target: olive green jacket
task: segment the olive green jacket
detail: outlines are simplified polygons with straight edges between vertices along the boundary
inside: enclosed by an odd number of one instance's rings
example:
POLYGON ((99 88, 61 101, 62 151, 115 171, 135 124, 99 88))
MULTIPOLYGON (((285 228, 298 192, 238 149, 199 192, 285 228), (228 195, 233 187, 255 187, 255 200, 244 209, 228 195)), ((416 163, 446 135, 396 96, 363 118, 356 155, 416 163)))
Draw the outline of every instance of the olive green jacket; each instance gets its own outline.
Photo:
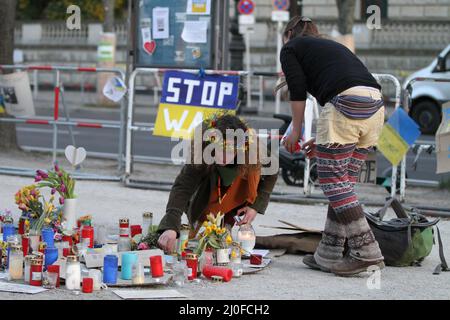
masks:
MULTIPOLYGON (((184 166, 173 184, 166 209, 166 213, 159 226, 158 231, 173 230, 179 233, 181 225, 181 218, 183 213, 187 214, 191 226, 200 219, 209 201, 210 195, 217 182, 217 178, 218 174, 216 169, 208 170, 207 165, 201 166, 189 164, 184 166)), ((258 188, 258 194, 254 204, 248 205, 259 213, 264 214, 269 202, 270 196, 277 180, 278 174, 273 175, 262 176, 258 188)))

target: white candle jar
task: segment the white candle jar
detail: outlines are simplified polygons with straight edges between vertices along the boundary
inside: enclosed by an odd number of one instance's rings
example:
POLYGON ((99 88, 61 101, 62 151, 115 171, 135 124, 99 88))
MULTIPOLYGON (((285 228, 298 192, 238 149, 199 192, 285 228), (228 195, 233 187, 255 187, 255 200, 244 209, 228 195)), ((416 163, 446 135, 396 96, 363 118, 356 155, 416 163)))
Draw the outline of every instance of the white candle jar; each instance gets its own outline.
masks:
POLYGON ((237 239, 243 252, 243 256, 249 257, 252 252, 255 246, 256 241, 256 237, 255 232, 253 228, 250 224, 245 224, 240 227, 237 235, 237 239))
POLYGON ((76 256, 69 256, 67 257, 66 268, 66 280, 65 278, 66 285, 66 289, 71 290, 80 290, 81 286, 80 287, 81 279, 81 267, 79 262, 76 256))
POLYGON ((9 263, 8 266, 9 274, 9 278, 12 280, 19 280, 23 278, 23 254, 22 247, 19 245, 13 245, 10 249, 9 263))

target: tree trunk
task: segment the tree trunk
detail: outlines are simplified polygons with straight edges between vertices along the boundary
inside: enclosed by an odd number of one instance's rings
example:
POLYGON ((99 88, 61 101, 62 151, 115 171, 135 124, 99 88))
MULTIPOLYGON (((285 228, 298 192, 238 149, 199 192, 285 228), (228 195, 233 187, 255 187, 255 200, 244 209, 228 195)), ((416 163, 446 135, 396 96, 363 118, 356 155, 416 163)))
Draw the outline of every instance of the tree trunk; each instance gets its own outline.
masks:
POLYGON ((352 34, 352 31, 354 23, 354 15, 356 4, 356 0, 336 0, 339 14, 338 23, 338 31, 343 35, 347 35, 352 34))
MULTIPOLYGON (((16 8, 17 3, 16 0, 0 0, 0 33, 1 37, 0 46, 0 65, 9 64, 13 64, 14 40, 14 32, 16 8)), ((15 124, 11 123, 6 123, 0 122, 0 150, 13 149, 18 149, 15 124)), ((11 117, 4 113, 0 113, 0 117, 11 117)), ((10 71, 2 71, 5 73, 10 71)))
POLYGON ((114 27, 115 19, 114 12, 115 4, 115 0, 103 0, 105 14, 104 17, 104 21, 103 28, 104 32, 114 32, 114 27))

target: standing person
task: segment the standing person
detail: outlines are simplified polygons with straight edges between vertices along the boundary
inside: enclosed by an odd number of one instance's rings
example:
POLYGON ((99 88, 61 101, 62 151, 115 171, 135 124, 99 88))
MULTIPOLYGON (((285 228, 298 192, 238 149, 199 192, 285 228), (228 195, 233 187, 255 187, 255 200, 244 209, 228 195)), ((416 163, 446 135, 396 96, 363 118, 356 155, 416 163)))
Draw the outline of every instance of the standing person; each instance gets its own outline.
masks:
POLYGON ((368 224, 354 189, 361 168, 371 148, 376 145, 384 122, 384 104, 380 86, 360 60, 346 47, 334 41, 321 37, 316 26, 311 19, 297 16, 288 23, 284 32, 284 44, 280 56, 282 67, 286 81, 276 87, 277 91, 286 84, 289 90, 293 120, 293 131, 285 141, 285 148, 293 153, 301 136, 307 93, 313 95, 323 107, 317 123, 316 142, 312 141, 303 146, 311 157, 314 153, 317 158, 317 169, 321 188, 329 200, 328 212, 323 237, 314 255, 306 256, 303 261, 308 266, 338 275, 353 275, 366 271, 369 266, 376 265, 384 268, 384 260, 377 242, 368 224), (347 241, 350 252, 344 256, 344 246, 347 241))

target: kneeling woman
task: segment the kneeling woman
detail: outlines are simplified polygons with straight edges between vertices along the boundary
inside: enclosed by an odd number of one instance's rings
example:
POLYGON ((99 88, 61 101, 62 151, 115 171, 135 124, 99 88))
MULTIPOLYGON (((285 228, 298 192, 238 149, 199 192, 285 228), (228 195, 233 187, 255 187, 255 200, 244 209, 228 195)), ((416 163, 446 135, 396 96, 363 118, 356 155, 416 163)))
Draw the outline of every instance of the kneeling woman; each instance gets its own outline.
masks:
MULTIPOLYGON (((203 122, 201 127, 202 135, 209 130, 218 132, 220 136, 224 138, 201 143, 201 154, 212 143, 221 147, 213 150, 222 150, 222 152, 215 152, 213 164, 207 165, 202 157, 201 164, 186 164, 176 179, 171 191, 165 214, 159 226, 160 237, 158 243, 161 248, 167 252, 174 252, 176 240, 180 230, 182 213, 186 213, 192 230, 191 237, 197 232, 209 213, 225 213, 225 225, 234 226, 234 215, 244 215, 239 224, 252 223, 258 213, 264 214, 268 204, 270 196, 277 179, 277 174, 264 176, 261 175, 261 167, 259 159, 250 162, 249 143, 248 138, 243 145, 239 145, 239 139, 233 139, 231 145, 227 145, 228 139, 224 140, 229 131, 248 132, 252 130, 237 117, 230 115, 224 115, 203 122), (241 150, 244 154, 244 164, 237 164, 240 157, 236 156, 241 150)), ((194 154, 196 149, 192 148, 194 154)))

